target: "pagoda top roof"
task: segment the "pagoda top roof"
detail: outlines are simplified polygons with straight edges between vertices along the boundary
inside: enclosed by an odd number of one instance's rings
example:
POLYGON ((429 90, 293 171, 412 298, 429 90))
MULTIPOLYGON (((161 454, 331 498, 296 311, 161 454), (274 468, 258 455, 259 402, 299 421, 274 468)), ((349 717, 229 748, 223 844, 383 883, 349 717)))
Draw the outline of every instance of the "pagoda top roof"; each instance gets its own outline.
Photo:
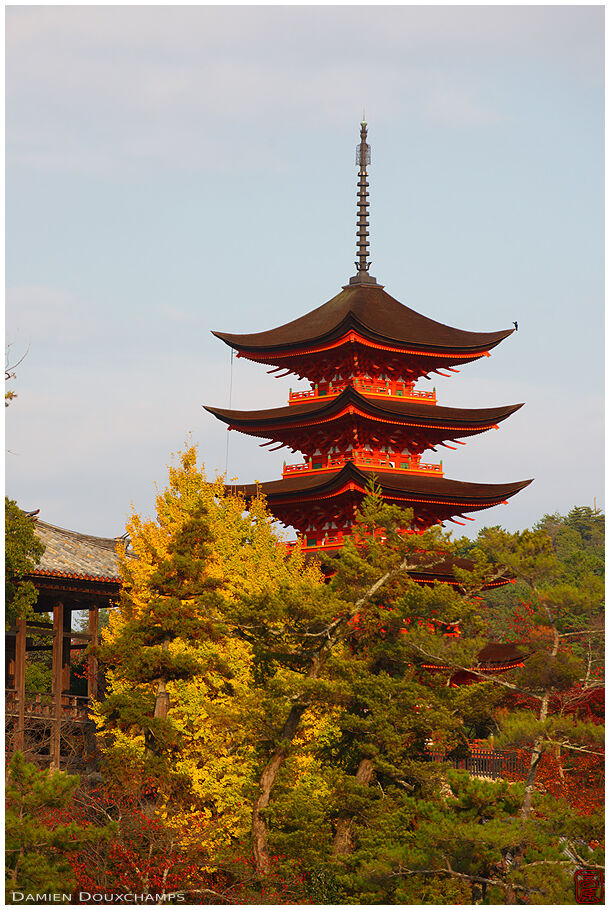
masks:
POLYGON ((342 338, 352 329, 372 341, 382 344, 394 343, 417 350, 428 351, 484 352, 494 347, 513 332, 513 328, 491 333, 470 332, 448 326, 420 314, 402 304, 386 292, 382 285, 360 283, 346 286, 333 298, 321 306, 290 322, 268 331, 241 335, 213 332, 213 334, 235 349, 246 352, 285 350, 294 347, 313 347, 342 338))
POLYGON ((503 420, 522 407, 522 403, 489 408, 467 409, 438 406, 390 396, 369 398, 349 385, 339 396, 327 398, 322 397, 288 406, 248 411, 241 411, 205 406, 206 410, 224 422, 239 425, 256 425, 279 422, 288 424, 301 423, 337 414, 343 411, 346 406, 354 405, 372 414, 378 414, 383 418, 410 419, 422 424, 435 426, 446 424, 461 429, 463 425, 474 428, 480 425, 494 425, 503 420))
POLYGON ((443 502, 457 507, 458 514, 463 508, 480 509, 502 502, 530 484, 533 479, 503 484, 476 483, 451 480, 432 475, 424 476, 403 472, 378 472, 358 467, 349 461, 343 468, 323 474, 300 474, 268 482, 239 485, 231 485, 231 489, 240 492, 248 498, 263 492, 272 503, 281 500, 285 502, 293 499, 319 497, 325 494, 337 494, 351 482, 362 489, 369 489, 372 480, 379 486, 385 499, 404 499, 414 502, 443 502))

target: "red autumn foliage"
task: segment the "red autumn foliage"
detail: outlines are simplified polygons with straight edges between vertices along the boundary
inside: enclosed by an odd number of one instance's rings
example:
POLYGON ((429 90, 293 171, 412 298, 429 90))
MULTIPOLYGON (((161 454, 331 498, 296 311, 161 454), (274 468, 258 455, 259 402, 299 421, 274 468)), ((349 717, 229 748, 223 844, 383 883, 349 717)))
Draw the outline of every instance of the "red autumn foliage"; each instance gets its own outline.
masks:
POLYGON ((153 812, 152 803, 142 804, 136 798, 124 795, 119 798, 109 794, 102 788, 81 788, 76 794, 71 806, 66 809, 48 809, 41 820, 51 829, 72 822, 84 826, 92 823, 102 825, 112 820, 117 826, 117 832, 107 840, 94 844, 79 845, 66 855, 75 877, 74 904, 88 904, 91 893, 105 896, 95 904, 112 905, 116 903, 115 894, 151 894, 156 895, 185 892, 189 904, 303 904, 314 903, 307 897, 307 884, 303 871, 284 857, 272 857, 272 871, 261 887, 248 848, 244 843, 224 864, 220 871, 206 872, 206 856, 199 853, 197 849, 182 846, 193 839, 185 837, 187 833, 165 825, 153 812))

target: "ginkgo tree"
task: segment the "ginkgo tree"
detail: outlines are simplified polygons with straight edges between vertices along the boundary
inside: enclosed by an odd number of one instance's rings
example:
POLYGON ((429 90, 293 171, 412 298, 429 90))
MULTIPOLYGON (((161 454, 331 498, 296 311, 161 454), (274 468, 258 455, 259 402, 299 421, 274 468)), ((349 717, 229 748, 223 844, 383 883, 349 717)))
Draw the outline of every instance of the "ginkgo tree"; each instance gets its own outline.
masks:
POLYGON ((130 545, 121 558, 122 587, 119 608, 111 612, 108 628, 104 631, 100 657, 108 668, 108 693, 97 709, 97 721, 104 746, 105 768, 117 785, 142 794, 170 823, 179 827, 211 854, 235 837, 246 836, 250 823, 249 790, 257 762, 256 744, 264 727, 265 705, 257 682, 270 672, 262 643, 243 620, 241 603, 249 599, 267 600, 267 632, 276 646, 281 632, 274 616, 279 591, 291 592, 292 602, 306 602, 308 594, 325 590, 318 568, 306 565, 298 550, 290 553, 276 534, 262 499, 253 500, 248 507, 219 480, 210 483, 197 465, 196 451, 192 446, 180 454, 176 464, 170 467, 168 487, 157 496, 155 519, 132 515, 127 527, 130 545))

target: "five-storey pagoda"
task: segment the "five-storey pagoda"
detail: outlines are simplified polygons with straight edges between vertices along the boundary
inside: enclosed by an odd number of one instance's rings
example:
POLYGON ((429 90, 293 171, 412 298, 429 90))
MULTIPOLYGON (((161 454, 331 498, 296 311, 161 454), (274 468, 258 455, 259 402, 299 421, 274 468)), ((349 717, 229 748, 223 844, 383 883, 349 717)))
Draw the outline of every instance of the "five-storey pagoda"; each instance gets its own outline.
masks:
POLYGON ((504 502, 532 481, 497 484, 469 483, 444 478, 441 464, 422 463, 421 454, 494 428, 522 404, 482 409, 459 409, 438 406, 435 393, 414 388, 417 380, 484 357, 514 329, 490 333, 467 332, 438 323, 397 302, 370 274, 368 222, 368 166, 370 159, 366 122, 362 122, 357 157, 358 169, 357 273, 333 299, 294 321, 265 332, 245 335, 214 333, 242 357, 268 365, 281 376, 292 373, 311 382, 311 391, 290 392, 288 407, 245 412, 208 407, 209 411, 231 428, 304 454, 304 463, 285 465, 282 480, 237 487, 247 498, 262 490, 276 519, 297 529, 307 550, 327 552, 338 549, 351 530, 357 508, 374 480, 387 501, 413 510, 415 529, 425 529, 433 524, 459 518, 504 502))

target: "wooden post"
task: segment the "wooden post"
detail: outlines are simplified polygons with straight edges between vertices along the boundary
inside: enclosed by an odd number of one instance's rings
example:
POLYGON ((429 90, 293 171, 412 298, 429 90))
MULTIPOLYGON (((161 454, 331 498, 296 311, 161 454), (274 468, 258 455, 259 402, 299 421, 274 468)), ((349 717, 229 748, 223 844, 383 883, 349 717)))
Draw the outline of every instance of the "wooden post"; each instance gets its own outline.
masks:
POLYGON ((15 689, 15 636, 12 631, 6 634, 5 643, 5 689, 15 689))
POLYGON ((15 749, 23 750, 24 745, 25 709, 25 676, 26 654, 26 622, 25 618, 18 618, 16 624, 15 657, 15 685, 18 715, 15 740, 15 749))
MULTIPOLYGON (((97 698, 98 690, 98 660, 94 655, 90 654, 88 658, 88 668, 87 672, 88 682, 87 692, 89 700, 97 698)), ((95 647, 98 643, 99 619, 99 610, 97 606, 89 610, 88 625, 88 631, 91 637, 90 642, 90 647, 95 647)))
POLYGON ((62 692, 66 694, 70 692, 71 684, 70 676, 71 664, 71 646, 72 640, 71 635, 72 613, 72 609, 64 604, 63 613, 63 622, 62 635, 63 639, 62 650, 62 692))
POLYGON ((51 770, 59 770, 60 766, 61 736, 61 726, 63 675, 64 611, 63 603, 57 602, 53 607, 53 635, 52 670, 53 719, 51 723, 50 764, 51 770))

